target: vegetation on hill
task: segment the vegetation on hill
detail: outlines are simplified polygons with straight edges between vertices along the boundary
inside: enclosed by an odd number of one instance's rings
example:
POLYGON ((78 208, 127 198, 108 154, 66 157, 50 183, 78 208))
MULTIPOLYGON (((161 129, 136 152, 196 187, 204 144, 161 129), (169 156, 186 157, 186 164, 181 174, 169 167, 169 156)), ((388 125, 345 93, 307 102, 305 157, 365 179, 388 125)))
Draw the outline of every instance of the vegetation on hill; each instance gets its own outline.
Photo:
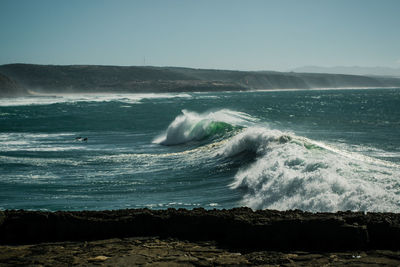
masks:
MULTIPOLYGON (((137 67, 85 65, 71 65, 67 66, 22 64, 0 65, 0 73, 11 78, 24 88, 35 91, 50 93, 100 92, 136 93, 141 92, 173 92, 208 91, 225 91, 271 89, 297 89, 320 88, 353 87, 377 87, 400 86, 400 79, 393 78, 335 74, 298 73, 291 72, 287 73, 267 71, 237 71, 167 67, 137 67)), ((2 77, 2 92, 23 92, 20 87, 2 77)))
POLYGON ((19 95, 26 94, 26 91, 14 81, 8 77, 0 73, 0 97, 5 97, 19 95))

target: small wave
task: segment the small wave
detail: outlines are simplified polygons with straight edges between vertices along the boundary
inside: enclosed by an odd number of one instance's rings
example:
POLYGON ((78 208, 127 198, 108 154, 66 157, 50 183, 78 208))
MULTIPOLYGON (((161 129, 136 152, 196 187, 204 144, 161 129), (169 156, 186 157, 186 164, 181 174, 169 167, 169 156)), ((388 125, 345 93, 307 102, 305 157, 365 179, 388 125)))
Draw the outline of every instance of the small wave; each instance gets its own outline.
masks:
POLYGON ((0 151, 3 152, 19 151, 20 152, 52 152, 63 151, 82 150, 87 148, 83 146, 79 146, 75 144, 71 145, 69 140, 73 140, 75 135, 71 133, 0 133, 0 151))
POLYGON ((29 133, 23 132, 25 133, 0 133, 0 140, 3 141, 17 140, 20 141, 26 139, 37 139, 52 138, 56 138, 66 136, 74 136, 74 134, 70 133, 29 133))
POLYGON ((183 144, 192 141, 197 141, 205 139, 209 137, 214 137, 217 135, 223 135, 235 129, 238 129, 255 121, 255 119, 244 113, 231 111, 231 110, 224 109, 218 111, 205 113, 201 114, 185 110, 182 110, 182 114, 177 116, 173 122, 168 127, 165 133, 154 140, 153 143, 165 145, 172 145, 183 144))
POLYGON ((14 151, 23 152, 54 152, 69 151, 80 150, 84 150, 87 148, 83 146, 43 146, 41 147, 22 147, 24 148, 18 147, 5 147, 7 148, 2 147, 3 152, 10 152, 14 151))
POLYGON ((351 210, 372 211, 400 211, 400 190, 397 179, 400 175, 400 169, 398 165, 366 157, 360 154, 347 152, 326 144, 276 130, 250 127, 229 140, 220 149, 220 155, 227 157, 234 157, 245 151, 254 152, 256 156, 250 165, 242 166, 237 173, 230 187, 235 190, 244 190, 244 195, 241 204, 256 209, 262 209, 266 208, 282 210, 299 209, 316 212, 325 211, 351 210))
POLYGON ((11 102, 10 99, 5 98, 0 100, 0 106, 16 106, 39 105, 48 105, 62 103, 94 102, 107 102, 116 101, 124 103, 132 104, 136 104, 140 103, 144 99, 153 99, 186 98, 191 98, 192 95, 185 93, 145 93, 143 94, 60 94, 48 95, 44 94, 40 95, 35 95, 27 97, 21 97, 13 98, 11 102))
POLYGON ((21 157, 5 156, 1 156, 0 154, 0 165, 22 165, 42 167, 48 167, 52 165, 57 165, 76 166, 84 164, 85 163, 79 160, 64 158, 48 158, 26 157, 21 157))

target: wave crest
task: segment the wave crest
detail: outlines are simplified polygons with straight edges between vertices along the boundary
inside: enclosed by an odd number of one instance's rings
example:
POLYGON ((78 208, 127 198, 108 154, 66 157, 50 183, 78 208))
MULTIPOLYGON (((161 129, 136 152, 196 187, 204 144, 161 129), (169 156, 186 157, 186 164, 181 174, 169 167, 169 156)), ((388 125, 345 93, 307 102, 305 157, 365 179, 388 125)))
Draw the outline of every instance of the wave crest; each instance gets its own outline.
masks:
POLYGON ((197 141, 218 135, 222 136, 231 131, 247 125, 256 120, 245 113, 231 111, 226 109, 218 111, 200 114, 186 110, 182 110, 182 114, 177 116, 174 120, 168 127, 165 133, 154 140, 154 143, 165 145, 174 145, 183 144, 192 141, 197 141))

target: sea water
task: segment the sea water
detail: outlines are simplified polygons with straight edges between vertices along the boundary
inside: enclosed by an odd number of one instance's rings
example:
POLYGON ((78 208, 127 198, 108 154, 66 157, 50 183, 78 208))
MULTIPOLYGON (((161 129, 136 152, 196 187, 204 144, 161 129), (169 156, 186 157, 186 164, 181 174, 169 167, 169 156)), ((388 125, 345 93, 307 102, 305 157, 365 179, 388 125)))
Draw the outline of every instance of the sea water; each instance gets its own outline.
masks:
POLYGON ((91 210, 137 208, 145 207, 154 209, 177 208, 228 208, 246 206, 255 209, 299 209, 313 212, 346 210, 400 212, 400 89, 369 89, 226 92, 164 94, 98 94, 76 95, 42 95, 0 100, 0 209, 61 210, 91 210))

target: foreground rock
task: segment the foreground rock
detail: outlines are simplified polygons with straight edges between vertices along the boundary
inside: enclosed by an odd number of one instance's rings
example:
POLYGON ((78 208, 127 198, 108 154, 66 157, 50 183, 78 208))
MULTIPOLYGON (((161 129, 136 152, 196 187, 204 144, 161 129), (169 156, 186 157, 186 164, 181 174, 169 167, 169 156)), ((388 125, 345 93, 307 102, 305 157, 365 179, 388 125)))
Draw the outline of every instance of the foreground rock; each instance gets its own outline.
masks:
POLYGON ((230 250, 219 247, 213 242, 208 241, 200 242, 192 242, 173 239, 141 238, 124 238, 93 241, 47 243, 31 245, 7 246, 0 246, 0 266, 65 266, 78 265, 89 266, 93 265, 114 266, 138 266, 142 265, 165 266, 228 266, 237 265, 244 266, 248 265, 291 266, 361 266, 365 265, 372 266, 400 266, 400 252, 383 250, 375 251, 319 252, 289 251, 282 252, 276 251, 260 251, 230 250))
POLYGON ((349 212, 327 213, 311 213, 299 211, 287 211, 283 212, 268 210, 256 211, 246 208, 240 208, 228 210, 207 210, 201 208, 192 210, 179 209, 157 210, 142 209, 132 210, 99 211, 58 212, 22 211, 6 211, 0 212, 0 244, 32 244, 42 242, 77 241, 97 240, 111 238, 119 238, 148 236, 157 236, 161 238, 175 238, 192 241, 214 241, 218 244, 227 248, 236 249, 258 250, 262 249, 273 250, 306 250, 323 251, 385 249, 396 250, 400 249, 400 214, 386 213, 359 213, 349 212))

